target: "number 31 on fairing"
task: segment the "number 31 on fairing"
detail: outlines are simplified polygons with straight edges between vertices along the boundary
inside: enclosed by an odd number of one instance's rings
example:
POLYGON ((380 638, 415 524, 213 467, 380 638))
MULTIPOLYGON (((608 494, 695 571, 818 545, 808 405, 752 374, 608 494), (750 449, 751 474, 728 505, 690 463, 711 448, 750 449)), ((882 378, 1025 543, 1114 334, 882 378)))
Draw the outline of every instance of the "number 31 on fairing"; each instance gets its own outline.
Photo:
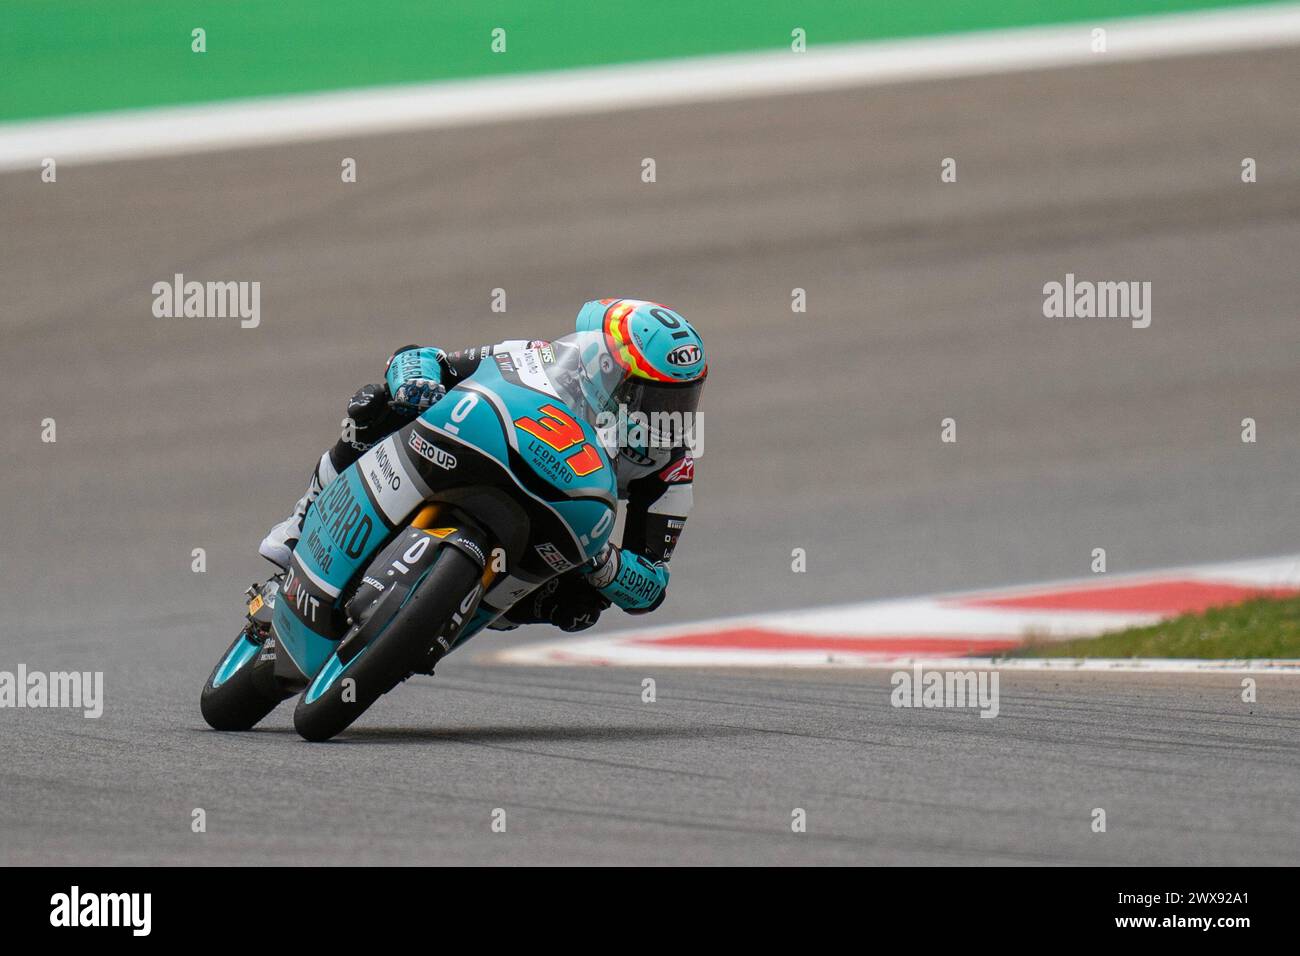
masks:
POLYGON ((545 404, 539 410, 544 413, 540 418, 521 417, 513 421, 516 427, 544 443, 559 453, 578 445, 582 446, 564 459, 577 477, 584 477, 597 471, 603 467, 599 452, 586 441, 580 424, 564 411, 552 404, 545 404))

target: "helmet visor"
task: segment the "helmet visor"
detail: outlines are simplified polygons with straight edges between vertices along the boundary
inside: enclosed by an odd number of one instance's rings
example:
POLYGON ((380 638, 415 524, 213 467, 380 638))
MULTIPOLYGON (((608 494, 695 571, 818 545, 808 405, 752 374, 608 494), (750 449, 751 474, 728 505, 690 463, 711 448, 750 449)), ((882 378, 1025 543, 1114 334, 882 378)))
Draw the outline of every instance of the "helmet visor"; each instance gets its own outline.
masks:
POLYGON ((630 427, 645 428, 649 447, 670 448, 694 445, 699 403, 704 384, 703 378, 687 382, 663 382, 631 377, 623 381, 614 392, 615 404, 625 411, 630 427))

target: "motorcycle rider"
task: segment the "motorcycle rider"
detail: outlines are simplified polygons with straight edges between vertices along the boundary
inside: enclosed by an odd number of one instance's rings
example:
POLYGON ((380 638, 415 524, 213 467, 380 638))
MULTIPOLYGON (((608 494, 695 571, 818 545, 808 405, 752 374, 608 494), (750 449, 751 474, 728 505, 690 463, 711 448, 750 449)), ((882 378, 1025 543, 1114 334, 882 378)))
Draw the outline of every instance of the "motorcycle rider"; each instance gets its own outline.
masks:
MULTIPOLYGON (((663 602, 669 578, 668 565, 693 502, 694 461, 682 430, 668 436, 652 428, 641 435, 650 441, 620 443, 615 457, 619 498, 626 503, 622 544, 608 546, 593 562, 554 577, 510 609, 494 627, 506 628, 529 623, 550 623, 570 633, 590 627, 613 602, 632 614, 652 612, 663 602)), ((624 298, 606 298, 585 303, 577 315, 575 331, 598 343, 599 355, 591 358, 614 376, 598 375, 583 381, 586 411, 594 427, 600 414, 641 413, 654 422, 658 413, 693 418, 708 370, 700 335, 682 315, 658 303, 624 298)), ((308 509, 326 484, 387 435, 409 423, 470 375, 489 357, 526 348, 549 349, 546 341, 509 340, 454 352, 412 345, 398 349, 386 363, 384 382, 361 387, 347 404, 347 417, 352 427, 319 459, 306 491, 288 518, 273 527, 259 546, 261 555, 286 569, 308 509)))

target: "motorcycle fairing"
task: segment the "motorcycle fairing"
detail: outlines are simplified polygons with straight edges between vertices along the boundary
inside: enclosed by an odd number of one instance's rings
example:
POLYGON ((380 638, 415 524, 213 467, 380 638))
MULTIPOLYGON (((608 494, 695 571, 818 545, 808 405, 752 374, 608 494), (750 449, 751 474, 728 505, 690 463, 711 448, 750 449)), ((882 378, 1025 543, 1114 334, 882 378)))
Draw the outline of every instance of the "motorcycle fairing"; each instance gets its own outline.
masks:
POLYGON ((340 604, 362 571, 422 504, 431 499, 459 508, 485 527, 502 549, 506 566, 455 643, 461 644, 544 581, 597 555, 613 530, 617 495, 615 471, 593 428, 571 408, 529 360, 506 353, 493 358, 413 422, 376 445, 326 487, 308 511, 274 617, 275 632, 285 653, 277 657, 277 674, 296 680, 309 680, 329 658, 347 626, 340 604))

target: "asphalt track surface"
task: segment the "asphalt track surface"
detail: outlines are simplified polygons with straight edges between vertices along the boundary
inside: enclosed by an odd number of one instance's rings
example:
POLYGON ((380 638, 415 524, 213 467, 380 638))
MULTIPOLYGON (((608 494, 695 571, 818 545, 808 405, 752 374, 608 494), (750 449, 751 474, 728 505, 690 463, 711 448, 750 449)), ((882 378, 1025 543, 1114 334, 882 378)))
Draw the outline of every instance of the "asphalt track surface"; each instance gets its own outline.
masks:
MULTIPOLYGON (((1002 674, 1001 716, 890 708, 888 674, 510 668, 482 662, 491 634, 383 700, 338 743, 310 746, 295 737, 286 706, 253 735, 213 734, 198 716, 198 688, 239 624, 239 591, 264 571, 256 540, 291 505, 355 386, 377 379, 388 352, 409 341, 453 346, 562 333, 581 300, 611 293, 663 299, 698 320, 713 351, 697 500, 658 622, 1083 575, 1097 546, 1113 571, 1293 552, 1300 527, 1295 466, 1299 460, 1300 55, 1288 50, 901 86, 77 168, 1 177, 1 485, 0 668, 104 670, 108 703, 99 721, 64 711, 0 710, 0 863, 907 862, 1300 863, 1300 696, 1293 678, 1260 678, 1258 702, 1243 704, 1236 676, 1002 674), (1153 324, 1043 318, 1041 286, 1066 275, 1153 282, 1153 324), (179 272, 191 279, 260 279, 263 322, 153 318, 150 286, 179 272), (358 159, 359 183, 339 182, 342 157, 358 159), (957 419, 958 443, 939 443, 940 419, 957 419), (958 183, 939 183, 942 158, 957 158, 958 183), (1259 183, 1239 182, 1245 156, 1259 161, 1259 183), (792 288, 807 289, 809 312, 790 313, 792 288), (790 573, 794 547, 807 549, 808 574, 790 573), (1240 442, 1242 418, 1258 421, 1258 443, 1240 442), (808 833, 789 831, 794 807, 808 811, 808 833), (656 678, 658 701, 641 703, 641 678, 656 678), (656 158, 658 182, 640 182, 642 158, 656 158), (507 314, 488 310, 495 287, 508 291, 507 314), (193 808, 207 810, 207 834, 190 832, 193 808), (57 420, 57 443, 39 441, 44 417, 57 420), (1090 831, 1094 807, 1107 809, 1107 833, 1090 831), (507 833, 490 832, 493 809, 506 809, 507 833), (206 573, 191 571, 191 549, 206 549, 206 573)), ((503 640, 552 639, 538 628, 503 640)))

